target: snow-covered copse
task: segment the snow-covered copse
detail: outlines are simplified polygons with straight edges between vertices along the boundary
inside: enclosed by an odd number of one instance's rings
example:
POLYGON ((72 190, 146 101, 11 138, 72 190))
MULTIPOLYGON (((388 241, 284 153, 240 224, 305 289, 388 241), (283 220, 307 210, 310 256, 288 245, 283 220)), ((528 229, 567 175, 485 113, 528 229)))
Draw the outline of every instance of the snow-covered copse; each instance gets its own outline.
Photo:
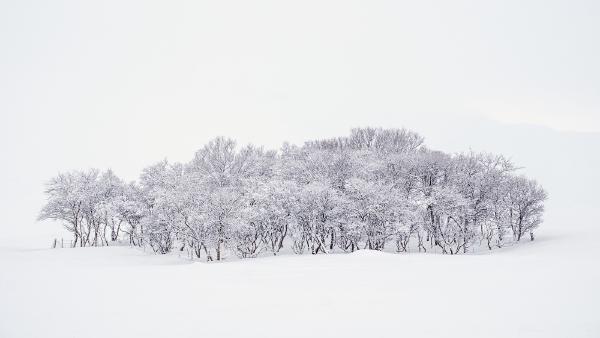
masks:
POLYGON ((412 250, 425 251, 435 247, 440 252, 450 254, 464 253, 482 247, 490 249, 519 241, 526 235, 533 241, 535 229, 542 223, 546 193, 535 181, 516 174, 516 167, 502 155, 467 153, 450 155, 424 147, 422 136, 404 129, 357 128, 346 137, 306 142, 303 146, 285 145, 278 151, 269 151, 249 145, 239 148, 232 139, 216 138, 198 151, 189 163, 160 162, 145 168, 137 182, 125 183, 110 171, 87 170, 60 174, 49 181, 46 189, 47 201, 38 218, 60 220, 72 234, 75 246, 98 246, 125 239, 132 245, 144 246, 163 254, 175 249, 209 260, 221 260, 232 255, 244 258, 288 250, 298 254, 311 253, 351 252, 362 249, 406 251, 412 250))

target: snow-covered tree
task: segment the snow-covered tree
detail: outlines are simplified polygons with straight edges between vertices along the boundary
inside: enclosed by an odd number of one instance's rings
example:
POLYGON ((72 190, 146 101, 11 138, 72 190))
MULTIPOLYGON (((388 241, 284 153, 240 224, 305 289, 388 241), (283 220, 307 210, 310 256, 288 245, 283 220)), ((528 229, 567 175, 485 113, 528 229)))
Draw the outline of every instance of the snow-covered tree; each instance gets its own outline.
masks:
POLYGON ((531 240, 534 240, 534 231, 542 222, 542 218, 544 210, 544 202, 547 198, 547 193, 536 181, 528 179, 522 176, 513 177, 509 180, 508 197, 509 216, 511 229, 514 237, 519 242, 524 234, 529 233, 531 240))
POLYGON ((74 235, 73 246, 84 246, 83 237, 84 223, 84 202, 83 195, 80 191, 80 177, 86 174, 82 172, 70 172, 68 173, 62 173, 47 182, 45 192, 47 197, 47 201, 40 213, 38 220, 44 220, 49 219, 61 222, 68 231, 74 235))
POLYGON ((46 189, 47 201, 38 218, 61 221, 73 235, 75 246, 111 245, 114 241, 125 240, 132 245, 149 247, 157 253, 167 254, 176 248, 194 257, 219 261, 235 255, 242 258, 255 257, 263 253, 276 255, 287 247, 293 252, 328 253, 339 251, 350 252, 361 249, 388 250, 390 241, 398 253, 416 249, 426 251, 433 248, 447 254, 465 253, 480 247, 501 247, 507 242, 517 242, 527 233, 533 241, 535 229, 542 223, 546 193, 535 181, 514 174, 517 170, 511 162, 499 155, 472 152, 452 155, 426 148, 420 135, 404 129, 356 128, 346 137, 310 141, 301 146, 286 144, 278 151, 267 151, 251 145, 239 147, 234 140, 221 137, 214 139, 195 153, 194 158, 186 164, 161 161, 144 169, 138 181, 126 184, 111 171, 87 170, 60 174, 49 181, 46 189))

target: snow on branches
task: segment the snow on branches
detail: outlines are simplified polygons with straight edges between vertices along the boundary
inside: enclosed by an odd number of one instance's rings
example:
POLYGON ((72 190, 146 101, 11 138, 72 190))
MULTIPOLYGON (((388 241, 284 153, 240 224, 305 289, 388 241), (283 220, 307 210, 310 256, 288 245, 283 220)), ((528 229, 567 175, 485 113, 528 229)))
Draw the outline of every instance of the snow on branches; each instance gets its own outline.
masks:
POLYGON ((163 255, 175 249, 209 261, 219 261, 233 255, 244 259, 265 254, 276 255, 281 252, 312 253, 350 252, 361 249, 394 250, 398 252, 435 250, 447 254, 465 253, 481 247, 493 248, 520 241, 525 234, 533 241, 535 229, 542 223, 546 193, 535 181, 516 174, 511 162, 499 155, 472 153, 450 155, 426 148, 419 134, 403 129, 353 129, 350 136, 306 142, 304 146, 285 145, 278 151, 268 151, 250 145, 239 148, 234 140, 220 137, 213 140, 197 152, 189 164, 161 162, 145 168, 137 182, 125 183, 110 171, 87 170, 60 174, 49 181, 46 189, 47 201, 38 219, 60 220, 73 235, 75 246, 98 246, 121 240, 136 246, 145 246, 163 255))

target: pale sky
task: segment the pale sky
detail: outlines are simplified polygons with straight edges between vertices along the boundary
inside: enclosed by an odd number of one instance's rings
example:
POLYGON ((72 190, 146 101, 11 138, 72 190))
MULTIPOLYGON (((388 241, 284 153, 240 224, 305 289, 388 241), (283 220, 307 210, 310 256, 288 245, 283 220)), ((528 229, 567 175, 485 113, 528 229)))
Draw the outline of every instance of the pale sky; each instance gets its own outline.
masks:
POLYGON ((223 135, 275 148, 284 140, 299 143, 309 138, 345 135, 352 126, 407 127, 423 132, 452 125, 468 129, 471 120, 490 119, 505 123, 526 123, 566 131, 600 131, 600 1, 309 1, 250 1, 246 0, 214 1, 51 1, 1 0, 0 9, 0 148, 3 158, 2 199, 14 203, 38 204, 42 181, 59 171, 93 167, 111 167, 128 179, 134 179, 141 168, 163 158, 184 161, 190 159, 194 151, 212 137, 223 135), (20 194, 26 184, 31 194, 19 201, 20 194))
MULTIPOLYGON (((67 120, 99 115, 105 120, 123 116, 125 124, 144 119, 153 128, 163 125, 163 115, 178 116, 228 114, 234 117, 241 113, 283 115, 305 113, 309 115, 434 112, 480 115, 505 121, 539 124, 565 130, 600 131, 600 1, 220 1, 3 1, 0 6, 1 109, 3 115, 24 115, 23 120, 38 120, 43 116, 67 120)), ((193 121, 201 124, 205 117, 193 121)))

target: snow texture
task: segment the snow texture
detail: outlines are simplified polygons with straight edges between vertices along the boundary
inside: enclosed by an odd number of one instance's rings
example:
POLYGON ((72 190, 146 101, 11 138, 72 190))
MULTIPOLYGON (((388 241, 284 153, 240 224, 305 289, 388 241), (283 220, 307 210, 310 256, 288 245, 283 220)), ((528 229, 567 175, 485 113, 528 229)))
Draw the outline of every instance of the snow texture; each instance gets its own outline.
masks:
POLYGON ((594 239, 600 235, 598 229, 577 224, 577 235, 558 224, 548 224, 535 241, 481 255, 393 254, 362 250, 353 254, 286 256, 245 260, 220 264, 195 263, 172 255, 154 255, 135 248, 117 247, 63 249, 21 249, 0 243, 0 336, 5 338, 34 337, 299 337, 313 336, 374 337, 399 336, 424 337, 597 337, 600 333, 598 314, 600 274, 596 265, 600 254, 594 239))

